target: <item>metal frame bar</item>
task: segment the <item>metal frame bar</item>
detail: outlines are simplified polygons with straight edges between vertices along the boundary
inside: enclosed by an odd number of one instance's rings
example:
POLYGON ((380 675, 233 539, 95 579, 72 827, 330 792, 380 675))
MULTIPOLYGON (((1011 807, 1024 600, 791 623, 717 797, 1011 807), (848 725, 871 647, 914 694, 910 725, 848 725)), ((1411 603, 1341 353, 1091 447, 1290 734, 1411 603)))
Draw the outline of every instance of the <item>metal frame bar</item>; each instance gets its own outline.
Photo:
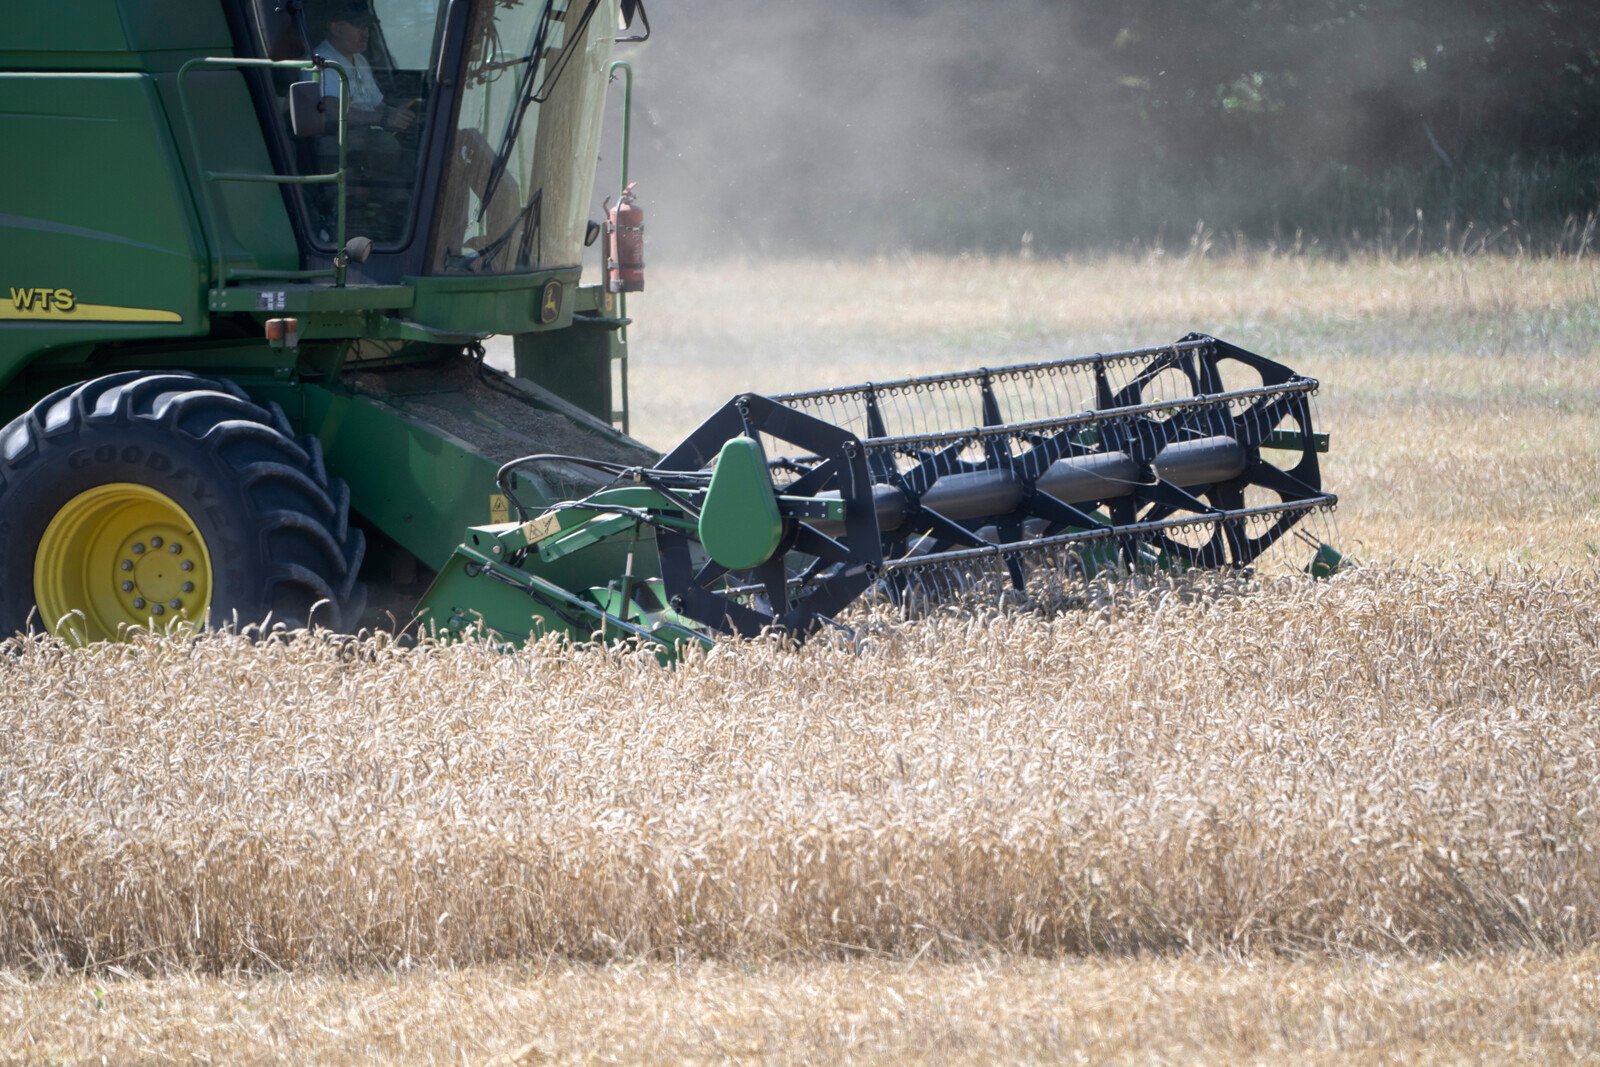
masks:
POLYGON ((1301 514, 1332 507, 1338 502, 1334 494, 1321 494, 1304 500, 1219 511, 1209 514, 1086 529, 1012 544, 1001 543, 886 560, 882 568, 886 572, 986 558, 1012 556, 1148 533, 1164 533, 1192 527, 1244 522, 1251 518, 1301 514))
POLYGON ((977 382, 986 377, 990 379, 1081 367, 1148 360, 1165 355, 1175 356, 1203 349, 1215 341, 1211 338, 1186 339, 1169 345, 1114 352, 1004 365, 997 367, 870 382, 844 386, 777 394, 771 398, 786 404, 833 397, 859 396, 863 398, 896 390, 942 388, 958 383, 977 382))
POLYGON ((344 287, 347 266, 343 251, 346 239, 347 147, 349 92, 348 76, 341 66, 313 61, 279 60, 233 57, 201 57, 184 62, 177 75, 178 95, 191 150, 198 168, 202 160, 202 146, 187 96, 187 79, 198 66, 219 69, 290 69, 317 72, 319 80, 330 68, 340 80, 337 134, 339 167, 335 173, 312 175, 284 175, 200 170, 203 232, 213 285, 219 289, 236 280, 309 280, 332 277, 336 287, 344 287), (336 251, 332 267, 319 270, 236 270, 226 267, 211 184, 223 182, 258 183, 285 185, 336 184, 336 251))
MULTIPOLYGON (((629 377, 627 301, 626 293, 617 293, 616 317, 623 323, 618 328, 618 343, 615 355, 618 367, 621 408, 612 415, 614 422, 620 414, 621 431, 625 434, 630 432, 629 377)), ((630 168, 631 122, 634 74, 632 64, 625 60, 614 60, 608 66, 608 81, 614 79, 619 70, 624 76, 624 89, 619 193, 628 187, 630 168)), ((601 277, 604 285, 607 249, 601 249, 601 277)))

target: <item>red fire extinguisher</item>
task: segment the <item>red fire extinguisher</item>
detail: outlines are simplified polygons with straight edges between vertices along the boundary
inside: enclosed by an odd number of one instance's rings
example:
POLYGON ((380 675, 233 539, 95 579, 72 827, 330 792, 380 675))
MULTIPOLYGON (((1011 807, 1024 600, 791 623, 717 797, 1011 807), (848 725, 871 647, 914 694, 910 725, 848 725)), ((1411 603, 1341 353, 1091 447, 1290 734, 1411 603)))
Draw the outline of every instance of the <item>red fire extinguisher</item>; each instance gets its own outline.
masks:
POLYGON ((608 246, 607 271, 607 290, 612 293, 638 292, 644 289, 643 227, 644 211, 637 205, 635 191, 637 182, 630 182, 623 191, 617 204, 609 208, 607 218, 608 246))

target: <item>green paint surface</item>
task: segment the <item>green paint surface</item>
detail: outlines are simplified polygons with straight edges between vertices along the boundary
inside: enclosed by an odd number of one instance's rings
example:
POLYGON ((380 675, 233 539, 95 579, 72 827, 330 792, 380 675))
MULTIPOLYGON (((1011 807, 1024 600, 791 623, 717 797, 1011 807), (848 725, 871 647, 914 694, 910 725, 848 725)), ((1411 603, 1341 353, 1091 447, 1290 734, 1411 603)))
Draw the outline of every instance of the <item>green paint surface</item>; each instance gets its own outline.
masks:
POLYGON ((782 540, 783 522, 760 445, 751 438, 740 437, 727 441, 722 447, 699 519, 698 536, 711 558, 732 570, 750 569, 770 559, 782 540))

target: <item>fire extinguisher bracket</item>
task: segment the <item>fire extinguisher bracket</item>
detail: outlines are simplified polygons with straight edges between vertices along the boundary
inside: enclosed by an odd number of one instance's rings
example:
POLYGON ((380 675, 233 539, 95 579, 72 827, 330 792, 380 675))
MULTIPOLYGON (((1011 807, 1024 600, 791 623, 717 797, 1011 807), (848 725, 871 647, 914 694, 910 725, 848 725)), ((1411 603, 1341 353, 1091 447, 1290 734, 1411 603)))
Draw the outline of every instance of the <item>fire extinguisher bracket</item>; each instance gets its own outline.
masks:
POLYGON ((644 289, 643 225, 645 212, 638 206, 635 191, 637 182, 629 182, 613 207, 607 199, 607 232, 606 289, 612 293, 640 292, 644 289))

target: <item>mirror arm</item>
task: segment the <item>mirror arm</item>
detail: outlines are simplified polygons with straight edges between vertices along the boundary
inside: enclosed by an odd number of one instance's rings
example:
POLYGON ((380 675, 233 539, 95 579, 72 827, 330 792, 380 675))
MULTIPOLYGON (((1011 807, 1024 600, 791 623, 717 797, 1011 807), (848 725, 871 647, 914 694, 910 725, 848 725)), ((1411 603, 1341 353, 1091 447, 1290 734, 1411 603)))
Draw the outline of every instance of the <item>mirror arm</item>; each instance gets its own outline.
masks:
POLYGON ((617 38, 614 43, 636 43, 648 40, 651 34, 650 22, 645 7, 644 0, 622 0, 621 11, 624 20, 623 29, 631 29, 636 14, 643 25, 644 32, 639 35, 617 38))

